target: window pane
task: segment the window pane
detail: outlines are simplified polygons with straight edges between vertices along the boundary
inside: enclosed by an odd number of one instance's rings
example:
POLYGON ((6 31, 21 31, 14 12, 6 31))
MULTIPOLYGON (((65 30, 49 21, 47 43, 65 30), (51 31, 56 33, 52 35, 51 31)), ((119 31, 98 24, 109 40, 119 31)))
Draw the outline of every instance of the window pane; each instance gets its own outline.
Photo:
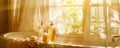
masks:
MULTIPOLYGON (((75 33, 79 33, 81 32, 78 32, 82 30, 80 28, 82 28, 82 7, 51 7, 50 10, 50 20, 55 22, 56 23, 56 27, 58 27, 59 31, 58 33, 62 34, 65 33, 65 30, 63 29, 68 28, 72 28, 70 29, 68 29, 66 33, 69 33, 74 32, 70 30, 73 28, 75 29, 76 28, 77 29, 78 27, 80 30, 77 32, 75 33), (62 32, 61 30, 62 28, 63 30, 62 32), (59 28, 61 27, 61 29, 59 28), (61 32, 63 33, 60 33, 61 32), (61 26, 60 26, 60 25, 61 25, 61 26)), ((78 30, 76 30, 76 31, 77 31, 78 30)))
POLYGON ((57 38, 57 42, 62 43, 60 44, 64 43, 65 44, 66 43, 67 44, 71 43, 69 44, 82 44, 82 7, 51 7, 50 10, 50 20, 52 20, 55 24, 55 25, 58 30, 57 34, 58 34, 57 38), (68 37, 70 37, 69 39, 68 41, 68 37))
POLYGON ((120 29, 119 31, 120 27, 119 22, 119 14, 118 7, 113 6, 116 8, 112 8, 110 14, 110 22, 111 32, 112 34, 116 34, 120 33, 120 29))
POLYGON ((63 7, 63 15, 67 22, 66 23, 67 27, 70 27, 73 31, 68 32, 71 33, 81 33, 82 23, 82 7, 63 7))
MULTIPOLYGON (((106 37, 105 32, 104 34, 105 29, 104 16, 103 7, 98 7, 100 6, 96 7, 91 7, 91 23, 90 27, 91 31, 90 36, 91 36, 93 40, 94 39, 98 38, 99 40, 98 41, 102 41, 106 39, 106 37)), ((96 41, 96 43, 97 43, 97 42, 96 41)), ((101 42, 101 43, 102 43, 103 42, 101 42)))

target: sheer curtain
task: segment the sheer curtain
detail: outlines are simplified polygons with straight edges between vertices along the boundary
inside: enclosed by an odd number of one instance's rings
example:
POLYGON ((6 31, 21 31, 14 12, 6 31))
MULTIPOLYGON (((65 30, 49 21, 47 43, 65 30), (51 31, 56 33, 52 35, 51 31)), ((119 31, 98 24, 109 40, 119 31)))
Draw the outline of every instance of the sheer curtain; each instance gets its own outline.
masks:
POLYGON ((49 16, 49 7, 47 2, 44 2, 48 0, 11 0, 9 1, 8 1, 10 5, 9 6, 10 9, 9 14, 9 31, 37 31, 39 25, 39 21, 42 20, 45 22, 50 19, 48 18, 49 19, 45 18, 49 16))
POLYGON ((29 0, 24 0, 24 5, 21 6, 23 6, 22 9, 23 10, 19 10, 23 12, 20 13, 20 25, 18 30, 21 31, 23 31, 34 30, 33 21, 34 23, 34 18, 35 10, 36 0, 31 0, 27 1, 29 0))

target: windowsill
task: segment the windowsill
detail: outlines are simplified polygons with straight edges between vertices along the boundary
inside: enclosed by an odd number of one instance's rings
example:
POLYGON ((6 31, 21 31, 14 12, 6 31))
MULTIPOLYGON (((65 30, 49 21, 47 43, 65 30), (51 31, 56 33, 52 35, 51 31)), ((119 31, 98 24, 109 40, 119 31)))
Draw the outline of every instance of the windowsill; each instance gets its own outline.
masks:
POLYGON ((37 47, 44 48, 42 47, 47 48, 93 48, 91 47, 83 46, 79 45, 75 45, 63 44, 39 44, 39 46, 37 47))

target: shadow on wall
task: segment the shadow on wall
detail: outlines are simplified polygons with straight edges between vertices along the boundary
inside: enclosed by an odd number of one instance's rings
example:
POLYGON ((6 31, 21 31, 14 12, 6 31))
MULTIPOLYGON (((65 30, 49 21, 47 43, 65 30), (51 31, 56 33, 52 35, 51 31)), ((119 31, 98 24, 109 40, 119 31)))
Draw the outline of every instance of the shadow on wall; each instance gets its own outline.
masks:
POLYGON ((7 8, 8 4, 7 1, 9 0, 0 0, 0 34, 2 34, 8 32, 8 6, 7 8))

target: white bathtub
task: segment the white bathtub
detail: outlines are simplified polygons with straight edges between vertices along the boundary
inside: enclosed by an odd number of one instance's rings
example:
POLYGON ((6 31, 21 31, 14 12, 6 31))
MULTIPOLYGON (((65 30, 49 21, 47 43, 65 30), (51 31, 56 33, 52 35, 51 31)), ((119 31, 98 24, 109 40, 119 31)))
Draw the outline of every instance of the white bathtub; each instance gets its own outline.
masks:
MULTIPOLYGON (((6 38, 10 40, 7 40, 7 43, 5 48, 27 48, 26 42, 24 42, 25 39, 31 36, 38 36, 38 33, 36 32, 12 32, 4 34, 5 39, 6 38)), ((92 47, 79 46, 78 46, 73 45, 75 46, 71 45, 67 44, 69 45, 59 44, 60 43, 54 45, 54 46, 58 48, 60 47, 65 48, 90 48, 92 47)), ((39 48, 46 48, 53 47, 53 45, 54 44, 39 44, 39 46, 38 44, 39 48), (51 47, 51 45, 52 45, 52 46, 51 47)), ((59 38, 59 37, 58 36, 58 38, 59 38)))
POLYGON ((4 46, 7 46, 3 48, 27 48, 28 45, 27 44, 25 41, 26 39, 27 38, 31 36, 38 36, 38 33, 36 32, 11 32, 4 34, 4 38, 6 38, 6 45, 4 46))
POLYGON ((39 34, 36 32, 10 32, 5 34, 4 33, 4 37, 9 39, 20 40, 24 40, 28 37, 33 36, 37 36, 39 34))

